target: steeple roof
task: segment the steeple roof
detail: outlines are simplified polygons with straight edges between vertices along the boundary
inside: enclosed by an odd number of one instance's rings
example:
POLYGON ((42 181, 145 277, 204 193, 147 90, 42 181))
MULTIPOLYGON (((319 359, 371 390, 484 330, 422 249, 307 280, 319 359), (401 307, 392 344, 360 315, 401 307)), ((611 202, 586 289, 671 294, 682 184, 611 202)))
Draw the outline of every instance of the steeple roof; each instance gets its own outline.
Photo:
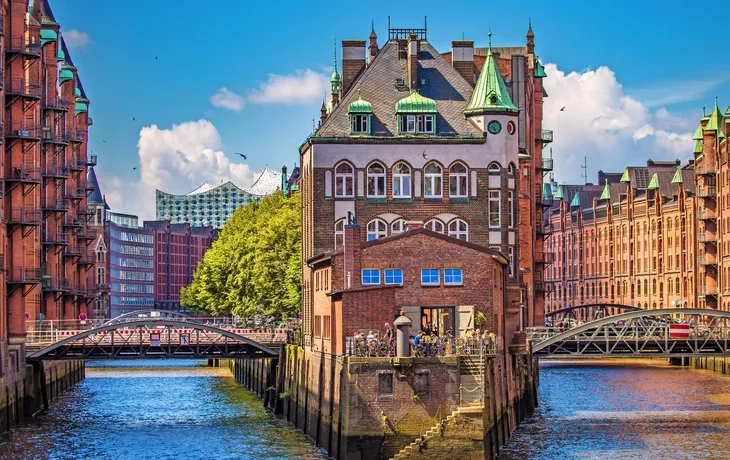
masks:
POLYGON ((489 43, 488 54, 477 81, 469 104, 464 112, 467 115, 471 115, 494 111, 501 112, 507 111, 512 112, 519 112, 511 99, 492 52, 491 41, 491 32, 489 32, 489 43))
POLYGON ((648 186, 647 187, 648 190, 654 190, 659 188, 659 178, 657 173, 654 173, 648 186))
POLYGON ((543 200, 551 200, 553 197, 551 184, 549 182, 545 182, 543 185, 543 200))
POLYGON ((702 141, 698 140, 696 140, 694 151, 695 154, 702 154, 703 150, 703 146, 702 141))
POLYGON ((340 76, 337 69, 337 56, 336 41, 335 39, 334 46, 334 50, 333 73, 331 77, 331 82, 334 86, 335 83, 339 85, 340 81, 340 76))
POLYGON ((557 191, 556 192, 554 196, 555 199, 558 199, 562 200, 564 197, 564 193, 562 185, 558 185, 557 191))
POLYGON ((678 167, 672 179, 671 183, 675 184, 675 183, 679 184, 683 184, 682 171, 681 166, 679 169, 678 167))
POLYGON ((719 109, 719 108, 716 96, 715 107, 708 120, 704 130, 716 131, 718 138, 725 138, 724 131, 722 125, 723 120, 723 116, 719 109))
POLYGON ((610 192, 610 188, 608 180, 606 178, 604 187, 599 199, 600 200, 610 200, 611 196, 610 192))
POLYGON ((88 186, 92 189, 92 192, 87 199, 87 203, 92 204, 103 205, 105 203, 93 165, 88 168, 87 179, 88 186))
POLYGON ((580 194, 576 192, 570 204, 571 207, 580 207, 580 197, 579 199, 580 194))
POLYGON ((693 136, 693 140, 698 140, 698 141, 703 139, 703 128, 701 124, 699 124, 693 136))
POLYGON ((48 0, 41 0, 41 13, 42 17, 41 22, 44 25, 58 25, 58 24, 53 14, 49 4, 48 0))

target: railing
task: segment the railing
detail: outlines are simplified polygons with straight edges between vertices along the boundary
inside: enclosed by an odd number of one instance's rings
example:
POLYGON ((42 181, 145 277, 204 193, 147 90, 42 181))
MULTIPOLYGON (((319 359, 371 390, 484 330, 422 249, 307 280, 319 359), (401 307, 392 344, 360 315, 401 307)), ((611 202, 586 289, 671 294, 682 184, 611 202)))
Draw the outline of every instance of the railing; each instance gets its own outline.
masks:
POLYGON ((6 180, 20 182, 37 183, 41 183, 41 170, 38 168, 30 168, 26 166, 22 165, 16 165, 10 167, 9 173, 6 177, 6 180))
POLYGON ((698 260, 698 265, 713 265, 717 264, 717 260, 715 256, 699 256, 697 260, 698 260))
POLYGON ((716 235, 709 233, 711 234, 705 233, 699 233, 697 236, 697 241, 701 243, 715 242, 717 239, 716 235))
POLYGON ((42 218, 42 214, 40 210, 20 208, 11 209, 10 218, 8 223, 12 224, 33 225, 40 225, 42 218))
POLYGON ((76 200, 80 200, 86 197, 87 192, 85 187, 77 187, 73 189, 67 194, 69 199, 76 200))
POLYGON ((22 36, 12 36, 10 37, 6 37, 5 48, 6 53, 22 53, 40 57, 41 51, 40 42, 33 42, 22 36))
POLYGON ((716 197, 716 187, 712 186, 708 186, 710 187, 702 187, 698 188, 697 192, 697 196, 703 198, 712 198, 716 197))
POLYGON ((539 137, 538 140, 541 141, 545 144, 553 142, 553 132, 552 130, 548 130, 542 129, 539 137))
POLYGON ((50 245, 65 245, 69 243, 70 239, 69 234, 65 233, 45 233, 42 238, 43 244, 50 245))
POLYGON ((65 178, 69 175, 69 168, 52 164, 46 164, 43 168, 42 174, 44 177, 65 178))
POLYGON ((8 282, 15 283, 37 283, 41 281, 41 270, 36 268, 15 267, 8 271, 8 282))
POLYGON ((42 282, 42 289, 46 291, 57 292, 61 292, 70 290, 70 284, 68 279, 64 278, 60 278, 52 277, 49 275, 43 275, 42 282))
POLYGON ((89 154, 87 157, 87 166, 96 166, 97 164, 97 155, 95 154, 89 154))
POLYGON ((76 218, 66 220, 63 225, 66 227, 77 228, 83 228, 85 225, 85 219, 77 217, 74 217, 76 218))
POLYGON ((541 160, 541 164, 540 168, 544 171, 552 171, 553 169, 553 159, 551 158, 542 158, 541 160))
POLYGON ((72 245, 70 244, 65 247, 64 252, 64 256, 71 257, 80 257, 84 255, 85 253, 85 246, 81 245, 72 245))
POLYGON ((3 35, 4 33, 4 15, 0 13, 0 35, 3 35))
POLYGON ((713 175, 717 172, 716 171, 713 165, 703 164, 704 165, 695 166, 695 171, 697 175, 713 175))
POLYGON ((717 287, 707 286, 697 286, 697 291, 699 295, 717 295, 717 287))
POLYGON ((70 138, 71 141, 76 142, 84 142, 87 138, 87 131, 82 129, 77 129, 74 131, 69 132, 70 138))
POLYGON ((554 253, 550 252, 545 252, 547 253, 543 253, 543 260, 545 264, 550 264, 554 263, 554 253))
POLYGON ((78 263, 81 265, 93 265, 97 262, 95 256, 91 255, 84 255, 79 259, 78 263))
POLYGON ((702 209, 698 211, 697 216, 699 220, 712 220, 716 219, 716 215, 714 210, 706 209, 702 209))
POLYGON ((70 108, 70 103, 59 96, 55 94, 47 94, 43 103, 43 108, 50 109, 66 111, 70 108))
POLYGON ((42 136, 42 141, 49 143, 60 143, 64 144, 69 142, 69 137, 66 133, 58 130, 54 130, 49 126, 44 126, 41 128, 42 136))
POLYGON ((6 94, 21 95, 36 98, 41 98, 41 84, 29 83, 25 78, 8 78, 4 86, 6 94))
MULTIPOLYGON (((495 355, 498 351, 503 349, 501 336, 495 336, 495 339, 439 337, 427 341, 423 340, 415 347, 411 340, 410 353, 412 357, 433 357, 466 356, 495 355)), ((346 340, 345 354, 349 356, 366 357, 394 357, 396 353, 396 338, 357 339, 349 336, 346 340)))
POLYGON ((98 284, 94 284, 94 289, 97 290, 109 290, 110 288, 110 284, 106 283, 96 283, 98 284))
POLYGON ((62 199, 54 198, 43 198, 42 203, 42 209, 48 211, 68 211, 70 208, 70 204, 69 200, 61 198, 62 199))
POLYGON ((67 162, 72 170, 84 170, 86 167, 86 160, 81 158, 76 157, 72 157, 72 158, 67 161, 69 162, 67 162))
POLYGON ((41 127, 32 125, 21 122, 13 122, 4 126, 5 132, 6 137, 12 138, 35 139, 41 139, 41 127))

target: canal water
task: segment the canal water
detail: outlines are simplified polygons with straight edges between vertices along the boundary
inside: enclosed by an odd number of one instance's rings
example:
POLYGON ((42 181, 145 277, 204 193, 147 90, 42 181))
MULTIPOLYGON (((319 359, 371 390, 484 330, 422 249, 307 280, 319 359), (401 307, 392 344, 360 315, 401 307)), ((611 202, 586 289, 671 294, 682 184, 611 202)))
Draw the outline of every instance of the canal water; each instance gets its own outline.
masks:
POLYGON ((540 373, 539 406, 534 417, 519 427, 500 454, 499 460, 553 459, 730 459, 730 376, 709 372, 669 366, 657 361, 639 362, 626 360, 622 362, 560 362, 542 363, 540 373))
POLYGON ((327 456, 298 432, 266 411, 260 399, 242 388, 233 378, 228 370, 205 367, 204 362, 172 360, 94 362, 88 365, 85 380, 55 401, 48 412, 5 435, 0 435, 0 459, 267 459, 323 459, 327 456))

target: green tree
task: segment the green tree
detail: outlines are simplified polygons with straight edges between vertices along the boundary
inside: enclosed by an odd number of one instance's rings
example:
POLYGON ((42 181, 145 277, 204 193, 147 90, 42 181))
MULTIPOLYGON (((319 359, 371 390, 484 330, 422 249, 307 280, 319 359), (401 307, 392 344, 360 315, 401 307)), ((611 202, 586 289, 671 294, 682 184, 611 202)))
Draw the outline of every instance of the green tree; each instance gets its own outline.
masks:
POLYGON ((219 236, 196 269, 192 284, 181 291, 181 302, 183 306, 211 315, 234 314, 247 318, 259 314, 284 318, 297 314, 300 309, 301 275, 301 228, 299 195, 287 199, 282 192, 265 197, 260 203, 251 203, 236 210, 221 231, 219 236))

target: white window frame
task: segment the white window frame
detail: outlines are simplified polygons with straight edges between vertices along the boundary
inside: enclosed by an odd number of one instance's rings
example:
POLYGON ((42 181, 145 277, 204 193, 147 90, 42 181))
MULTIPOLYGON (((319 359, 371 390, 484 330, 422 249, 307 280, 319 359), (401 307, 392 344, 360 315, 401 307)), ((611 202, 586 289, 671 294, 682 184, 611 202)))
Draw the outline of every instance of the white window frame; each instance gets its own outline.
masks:
POLYGON ((437 163, 431 162, 424 167, 424 198, 442 198, 443 194, 443 168, 437 163), (432 172, 428 172, 428 168, 432 166, 437 167, 439 171, 438 173, 432 172), (428 193, 429 186, 431 189, 431 193, 428 193))
POLYGON ((391 235, 395 235, 406 232, 408 230, 407 225, 405 219, 401 218, 394 220, 391 224, 391 235))
POLYGON ((368 222, 367 227, 367 241, 371 241, 376 239, 385 238, 387 235, 388 224, 384 220, 377 218, 368 222))
POLYGON ((488 210, 489 228, 501 228, 501 195, 499 190, 490 190, 488 193, 488 210), (492 218, 494 213, 492 209, 492 203, 496 203, 497 207, 496 214, 497 220, 494 224, 492 218))
POLYGON ((445 234, 446 225, 440 220, 435 218, 428 220, 424 225, 424 228, 438 233, 445 234))
POLYGON ((369 268, 364 268, 362 269, 361 270, 361 284, 364 285, 379 285, 381 284, 380 280, 381 276, 380 271, 379 269, 369 268), (364 276, 366 271, 369 272, 376 272, 377 274, 377 282, 365 282, 365 276, 364 276))
POLYGON ((375 162, 367 167, 367 190, 366 190, 368 198, 385 198, 386 194, 386 167, 381 163, 375 162), (382 168, 382 172, 371 172, 373 167, 377 167, 382 168))
POLYGON ((344 246, 344 228, 346 219, 343 218, 336 221, 334 227, 334 250, 344 246), (340 237, 340 244, 338 244, 338 237, 340 237))
POLYGON ((400 116, 400 133, 407 133, 432 134, 435 132, 436 121, 435 118, 435 114, 420 114, 418 115, 406 114, 400 116))
POLYGON ((422 286, 440 286, 440 270, 436 268, 430 269, 432 268, 422 268, 421 271, 421 277, 420 281, 422 286), (435 272, 437 277, 436 281, 432 281, 424 282, 424 273, 425 271, 429 271, 429 272, 433 271, 435 272))
MULTIPOLYGON (((448 268, 444 269, 444 285, 455 286, 459 286, 463 285, 463 269, 461 268, 448 268), (458 271, 459 277, 458 275, 459 281, 447 281, 447 272, 449 271, 458 271)), ((454 275, 452 274, 452 279, 454 275)))
POLYGON ((335 197, 342 198, 354 198, 355 187, 354 184, 354 175, 355 169, 353 165, 348 162, 340 162, 335 167, 335 184, 334 191, 335 197), (350 168, 350 172, 338 172, 338 169, 344 166, 350 168), (348 186, 349 184, 350 193, 348 193, 348 186), (342 185, 341 189, 339 186, 340 182, 342 185))
POLYGON ((104 267, 97 267, 97 274, 96 272, 97 277, 96 282, 97 280, 97 284, 101 285, 106 284, 106 268, 104 267))
POLYGON ((404 162, 399 162, 395 164, 392 171, 393 179, 393 198, 410 198, 411 194, 412 172, 410 167, 404 162), (408 172, 404 172, 401 168, 405 168, 408 172))
POLYGON ((411 133, 415 133, 416 131, 416 116, 414 115, 407 115, 405 116, 406 120, 406 131, 404 132, 411 133))
POLYGON ((391 268, 389 269, 384 269, 384 284, 387 285, 403 285, 403 269, 399 268, 391 268), (393 274, 396 272, 400 272, 400 282, 389 282, 388 279, 388 272, 393 272, 393 274))
POLYGON ((466 198, 468 195, 468 175, 469 171, 467 166, 461 162, 452 164, 449 170, 449 193, 450 197, 461 198, 466 198), (463 167, 465 171, 461 172, 455 172, 454 168, 458 166, 463 167), (452 192, 455 188, 456 193, 452 192), (459 192, 463 189, 463 193, 459 192))
POLYGON ((514 228, 514 203, 513 199, 514 193, 513 191, 509 191, 508 194, 508 220, 509 228, 514 228))
POLYGON ((488 171, 490 174, 501 173, 502 169, 498 162, 494 162, 488 165, 488 171))
POLYGON ((354 134, 367 134, 370 132, 369 128, 370 116, 365 114, 351 114, 351 132, 354 134))
POLYGON ((508 247, 509 269, 509 276, 513 278, 515 277, 515 254, 514 247, 508 247))
POLYGON ((449 222, 448 227, 448 236, 463 240, 464 241, 468 241, 468 225, 466 221, 457 218, 449 222), (463 223, 463 230, 461 227, 463 223))

